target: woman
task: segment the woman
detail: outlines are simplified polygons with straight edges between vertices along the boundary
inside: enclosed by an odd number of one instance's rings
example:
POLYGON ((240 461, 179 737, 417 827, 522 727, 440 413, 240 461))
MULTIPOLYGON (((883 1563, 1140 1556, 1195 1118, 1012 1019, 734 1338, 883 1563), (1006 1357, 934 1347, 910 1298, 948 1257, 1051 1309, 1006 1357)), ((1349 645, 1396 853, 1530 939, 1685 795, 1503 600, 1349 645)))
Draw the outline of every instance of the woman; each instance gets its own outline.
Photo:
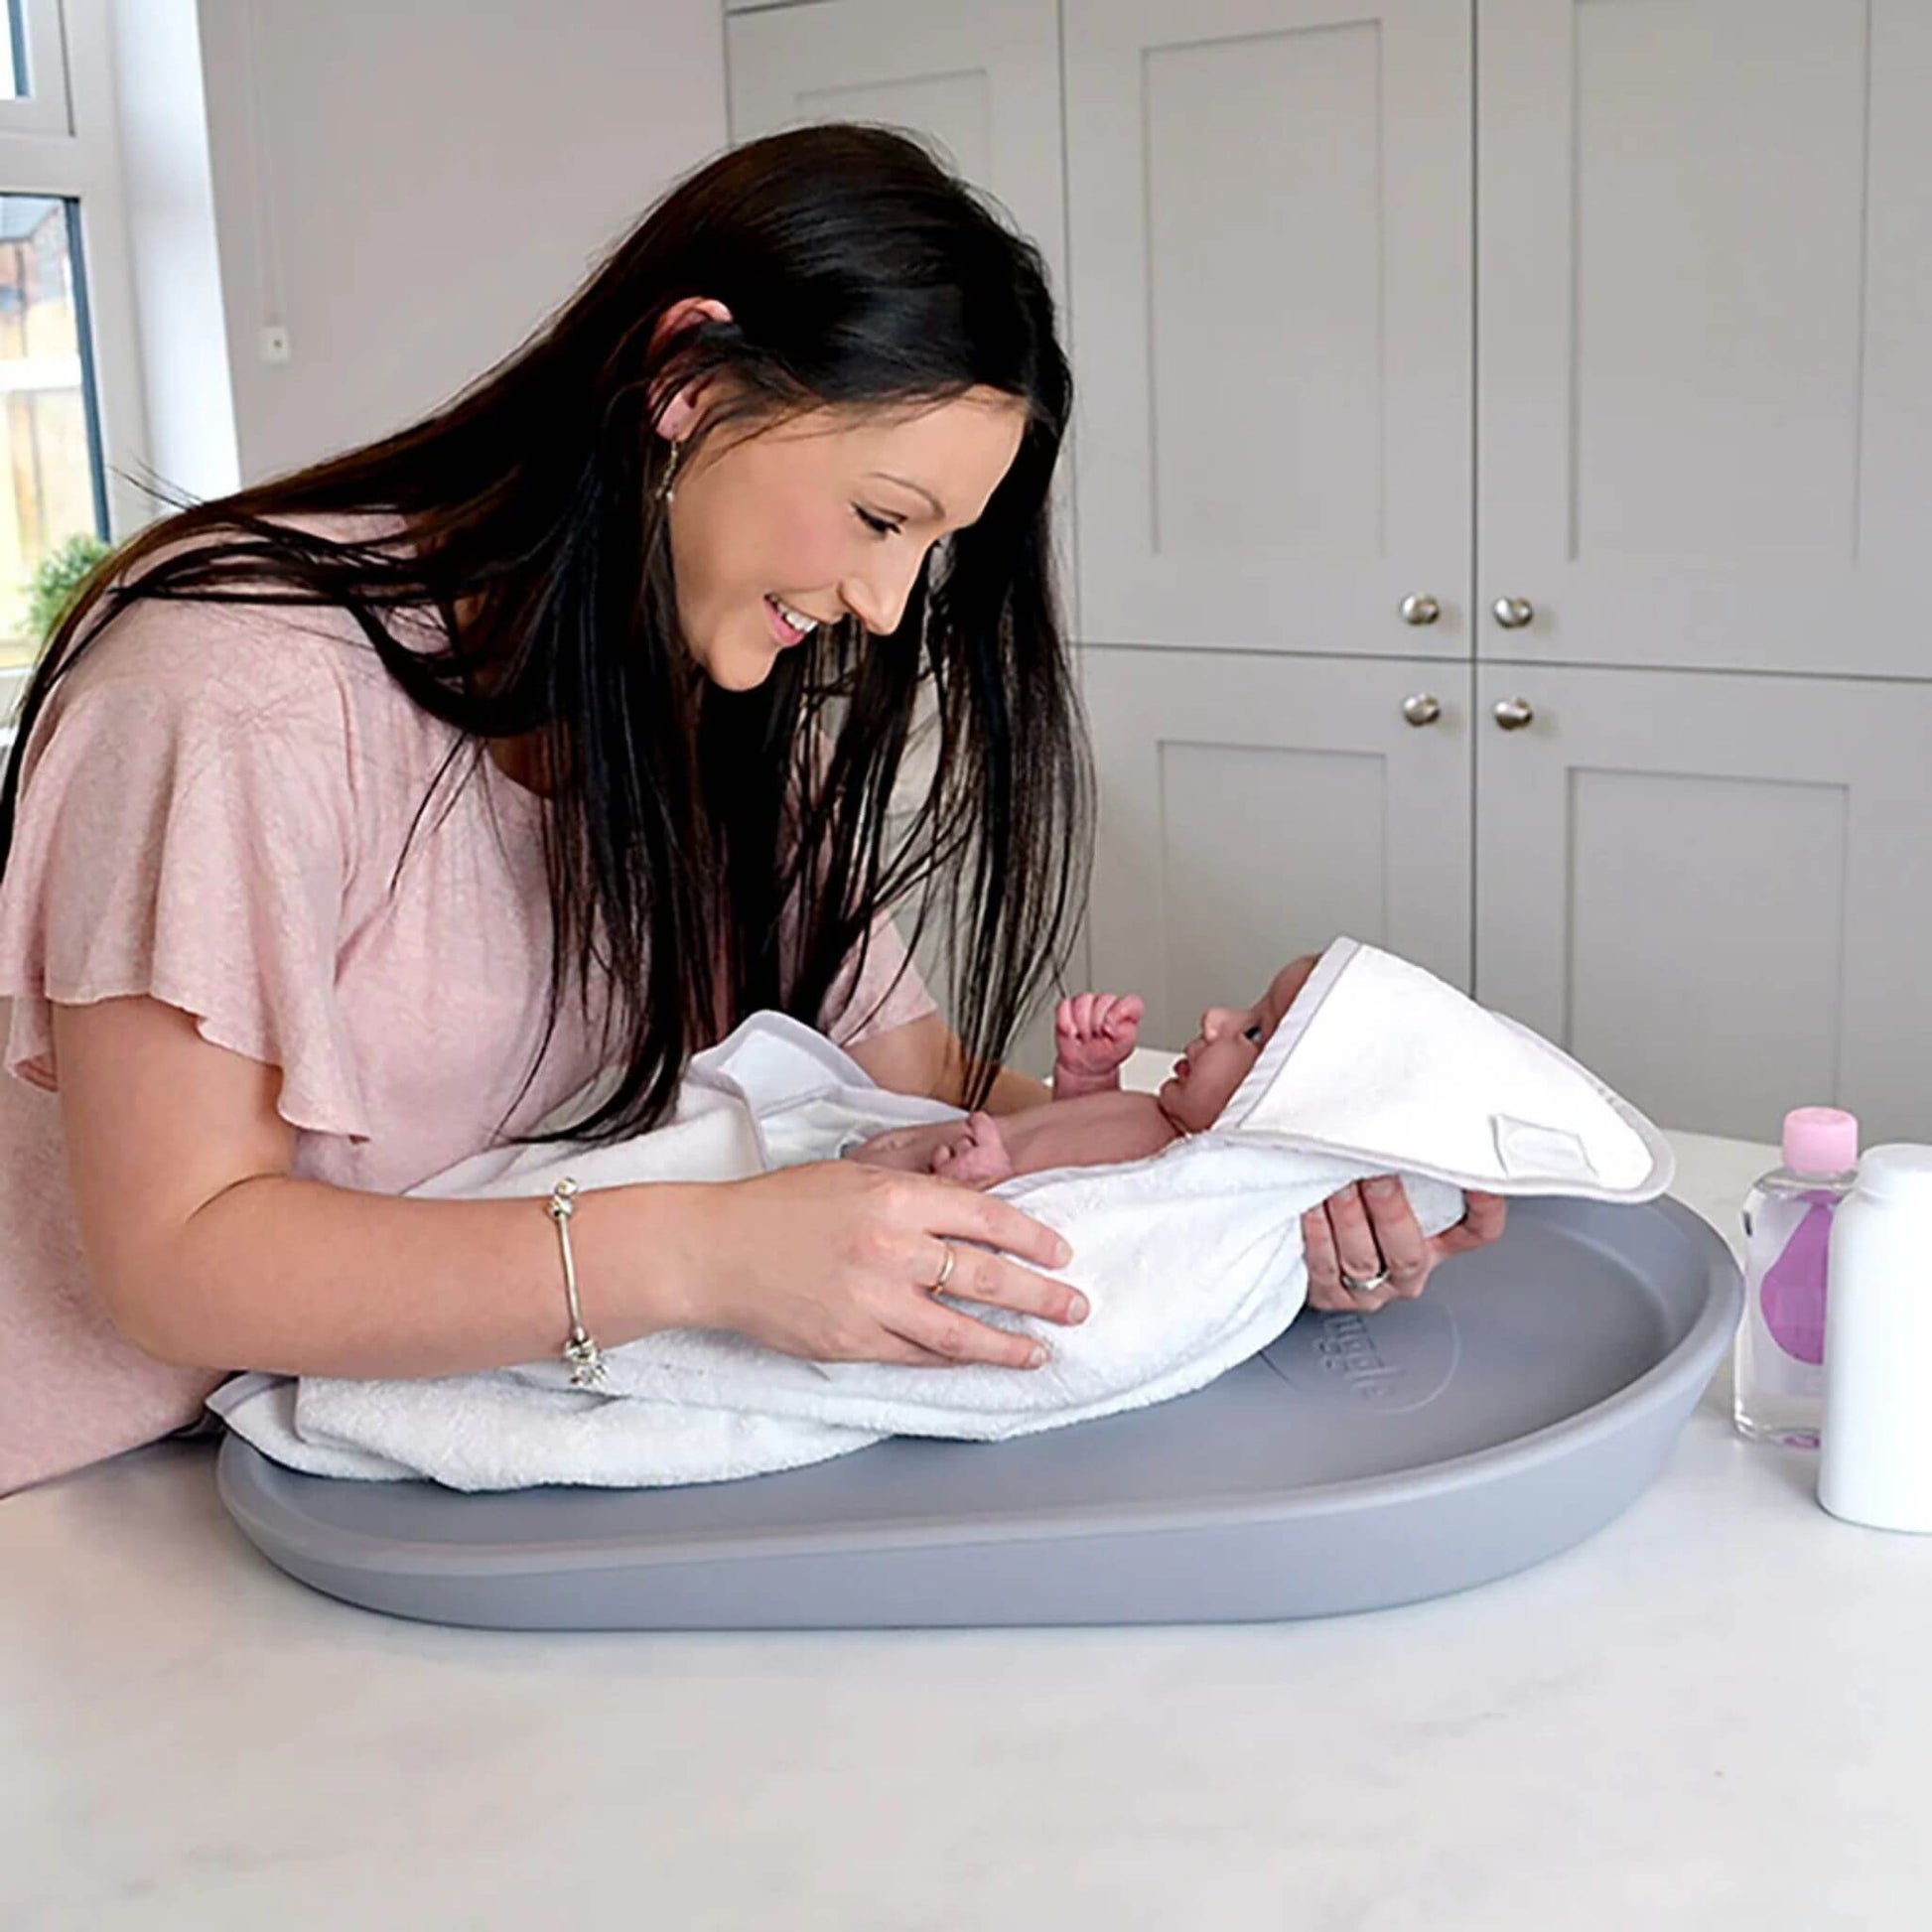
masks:
MULTIPOLYGON (((687 1057, 762 1006, 820 1025, 885 1085, 1002 1112, 1048 1096, 998 1062, 1070 944, 1084 898, 1092 788, 1048 567, 1048 483, 1067 422, 1070 384, 1037 255, 913 144, 881 129, 819 126, 741 146, 678 186, 526 347, 440 413, 375 445, 170 517, 121 548, 64 621, 30 688, 0 806, 0 993, 11 1000, 0 1138, 12 1277, 0 1308, 0 1490, 164 1434, 233 1367, 341 1375, 442 1375, 555 1353, 567 1330, 557 1228, 539 1201, 398 1199, 403 1189, 498 1136, 515 1140, 601 1066, 624 1075, 569 1137, 613 1141, 666 1119, 687 1057), (939 1018, 888 913, 942 903, 961 1033, 939 1018), (888 839, 886 819, 919 701, 936 716, 935 771, 909 830, 888 839)), ((586 1324, 605 1347, 670 1324, 726 1327, 808 1358, 1033 1365, 1029 1341, 936 1302, 929 1290, 1061 1321, 1080 1318, 1060 1237, 1000 1199, 938 1179, 828 1161, 737 1182, 617 1187, 582 1196, 569 1223, 586 1324)), ((1401 1201, 1371 1211, 1400 1293, 1418 1291, 1436 1254, 1401 1201)))

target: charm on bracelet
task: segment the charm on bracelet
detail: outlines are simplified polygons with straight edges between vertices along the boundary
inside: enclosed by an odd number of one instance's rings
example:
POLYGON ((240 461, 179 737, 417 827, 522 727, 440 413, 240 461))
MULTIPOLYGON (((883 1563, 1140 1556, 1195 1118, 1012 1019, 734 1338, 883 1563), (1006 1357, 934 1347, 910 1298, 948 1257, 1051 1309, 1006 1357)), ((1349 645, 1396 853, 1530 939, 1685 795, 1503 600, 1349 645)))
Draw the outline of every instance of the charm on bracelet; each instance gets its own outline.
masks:
POLYGON ((545 1205, 558 1230, 570 1322, 570 1334, 560 1353, 570 1367, 570 1387, 584 1389, 596 1388, 607 1380, 607 1371, 600 1346, 587 1331, 582 1320, 569 1229, 579 1188, 575 1179, 566 1175, 555 1184, 545 1205))

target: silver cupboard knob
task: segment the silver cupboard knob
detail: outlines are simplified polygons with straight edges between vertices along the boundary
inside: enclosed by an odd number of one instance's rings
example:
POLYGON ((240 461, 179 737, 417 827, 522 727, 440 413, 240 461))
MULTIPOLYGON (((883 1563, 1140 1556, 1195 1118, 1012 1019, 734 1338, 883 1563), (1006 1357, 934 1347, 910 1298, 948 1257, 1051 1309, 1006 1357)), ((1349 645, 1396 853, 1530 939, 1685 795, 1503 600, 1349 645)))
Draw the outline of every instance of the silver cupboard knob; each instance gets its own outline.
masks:
POLYGON ((1405 598, 1399 608, 1403 621, 1412 625, 1427 625, 1435 623, 1441 616, 1441 607, 1435 598, 1421 594, 1414 594, 1405 598))
POLYGON ((1416 694, 1406 698, 1402 706, 1402 713, 1406 721, 1413 727, 1422 727, 1434 724, 1442 716, 1442 708, 1438 698, 1428 694, 1416 694))
POLYGON ((1533 606, 1526 599, 1503 597, 1496 600, 1492 607, 1492 614, 1497 623, 1503 627, 1513 629, 1530 625, 1535 614, 1533 606))
POLYGON ((1528 701, 1518 698, 1501 700, 1494 706, 1493 715, 1497 724, 1505 731, 1516 731, 1529 726, 1534 720, 1534 709, 1528 701))

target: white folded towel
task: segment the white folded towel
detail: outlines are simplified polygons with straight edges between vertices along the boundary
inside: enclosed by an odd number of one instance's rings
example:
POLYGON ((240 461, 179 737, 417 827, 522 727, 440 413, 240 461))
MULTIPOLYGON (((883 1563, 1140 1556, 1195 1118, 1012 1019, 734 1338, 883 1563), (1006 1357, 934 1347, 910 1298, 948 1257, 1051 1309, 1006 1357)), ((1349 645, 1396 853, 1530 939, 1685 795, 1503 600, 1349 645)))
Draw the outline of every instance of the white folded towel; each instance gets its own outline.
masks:
POLYGON ((1477 1007, 1460 993, 1409 961, 1343 937, 1325 951, 1246 1078, 1214 1123, 1215 1135, 1320 1151, 1350 1162, 1386 1162, 1468 1188, 1521 1195, 1565 1194, 1632 1203, 1653 1198, 1671 1184, 1674 1157, 1667 1140, 1635 1109, 1555 1045, 1513 1020, 1477 1007))
MULTIPOLYGON (((819 1460, 897 1433, 995 1441, 1142 1406, 1196 1389, 1265 1346, 1292 1322, 1306 1296, 1300 1215, 1357 1177, 1398 1173, 1426 1232, 1440 1232, 1462 1214, 1461 1187, 1638 1201, 1662 1192, 1672 1178, 1669 1145, 1638 1113, 1547 1041, 1392 956, 1343 938, 1330 947, 1215 1126, 1139 1162, 1022 1174, 990 1190, 1068 1236, 1075 1258, 1059 1276, 1086 1291, 1093 1312, 1074 1328, 960 1302, 980 1318, 1044 1339, 1052 1358, 1042 1370, 802 1362, 723 1330, 670 1330, 608 1350, 609 1393, 570 1391, 561 1360, 469 1377, 389 1381, 240 1377, 209 1399, 232 1427, 276 1459, 321 1473, 374 1477, 425 1475, 462 1489, 560 1482, 638 1486, 721 1479, 819 1460)), ((836 1154, 855 1139, 894 1124, 962 1118, 958 1108, 879 1089, 851 1057, 788 1016, 765 1012, 690 1062, 675 1117, 661 1129, 611 1148, 503 1148, 459 1165, 413 1192, 439 1195, 542 1195, 566 1172, 587 1188, 651 1178, 732 1178, 836 1154)))

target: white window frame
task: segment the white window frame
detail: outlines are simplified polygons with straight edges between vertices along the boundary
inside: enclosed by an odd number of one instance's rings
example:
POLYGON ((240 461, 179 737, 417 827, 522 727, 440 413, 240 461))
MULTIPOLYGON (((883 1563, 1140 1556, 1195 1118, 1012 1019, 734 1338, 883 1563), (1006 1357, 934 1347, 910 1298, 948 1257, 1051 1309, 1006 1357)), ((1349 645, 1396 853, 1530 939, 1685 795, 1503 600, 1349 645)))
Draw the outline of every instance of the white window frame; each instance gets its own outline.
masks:
MULTIPOLYGON (((19 0, 31 97, 0 102, 0 193, 70 198, 80 203, 79 221, 109 541, 119 541, 153 518, 155 505, 139 488, 123 480, 124 473, 139 474, 146 460, 147 440, 130 250, 117 127, 108 0, 19 0)), ((9 724, 30 672, 0 668, 0 750, 11 738, 9 724)))
MULTIPOLYGON (((10 132, 63 136, 72 134, 73 124, 68 85, 62 0, 14 0, 19 17, 29 91, 23 98, 0 100, 0 129, 10 132)), ((9 25, 0 14, 0 30, 9 25)))

